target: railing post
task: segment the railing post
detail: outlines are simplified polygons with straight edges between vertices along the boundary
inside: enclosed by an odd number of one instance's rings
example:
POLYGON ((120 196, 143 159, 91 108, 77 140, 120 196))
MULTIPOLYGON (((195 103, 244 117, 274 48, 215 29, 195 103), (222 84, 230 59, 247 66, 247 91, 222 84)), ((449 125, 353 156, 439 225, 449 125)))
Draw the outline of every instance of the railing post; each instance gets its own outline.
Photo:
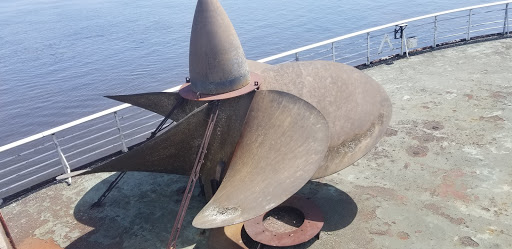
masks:
POLYGON ((299 56, 298 52, 296 53, 295 54, 295 58, 296 56, 295 61, 299 61, 299 56))
POLYGON ((332 46, 331 50, 332 48, 332 59, 334 63, 336 61, 335 52, 335 46, 334 42, 331 44, 332 46))
POLYGON ((437 16, 435 16, 434 23, 434 31, 433 44, 433 48, 436 48, 437 44, 437 16))
POLYGON ((472 9, 470 9, 469 12, 468 23, 467 32, 467 36, 466 40, 469 41, 470 39, 470 35, 471 23, 472 9))
MULTIPOLYGON (((70 169, 69 165, 62 151, 58 142, 55 134, 52 134, 53 141, 55 146, 56 146, 56 150, 60 159, 60 160, 65 172, 65 174, 69 174, 71 172, 70 169)), ((71 184, 71 177, 70 177, 65 181, 69 184, 71 184)))
POLYGON ((114 112, 114 115, 117 127, 119 134, 120 139, 122 143, 122 150, 123 152, 127 152, 128 151, 125 140, 121 127, 120 122, 118 117, 117 112, 114 112))
POLYGON ((401 34, 401 42, 400 55, 402 56, 404 53, 404 42, 405 30, 403 30, 401 34))
POLYGON ((503 35, 508 35, 509 33, 509 3, 507 3, 505 7, 505 16, 503 30, 503 35))
POLYGON ((370 58, 371 60, 370 55, 370 32, 368 32, 367 35, 367 60, 366 65, 369 65, 370 63, 370 58))

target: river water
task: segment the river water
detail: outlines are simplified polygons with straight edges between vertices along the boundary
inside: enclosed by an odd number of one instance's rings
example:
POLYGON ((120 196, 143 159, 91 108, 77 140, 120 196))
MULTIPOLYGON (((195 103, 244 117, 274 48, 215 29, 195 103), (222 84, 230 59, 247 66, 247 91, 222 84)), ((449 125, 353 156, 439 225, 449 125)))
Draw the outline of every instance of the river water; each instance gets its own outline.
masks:
MULTIPOLYGON (((195 4, 193 0, 146 0, 142 1, 120 0, 1 0, 0 8, 0 146, 114 106, 120 103, 101 97, 109 95, 159 91, 181 84, 188 73, 188 45, 195 4)), ((247 57, 254 60, 356 31, 404 19, 435 12, 491 2, 474 0, 387 0, 383 1, 313 0, 252 0, 220 0, 238 32, 247 57)))

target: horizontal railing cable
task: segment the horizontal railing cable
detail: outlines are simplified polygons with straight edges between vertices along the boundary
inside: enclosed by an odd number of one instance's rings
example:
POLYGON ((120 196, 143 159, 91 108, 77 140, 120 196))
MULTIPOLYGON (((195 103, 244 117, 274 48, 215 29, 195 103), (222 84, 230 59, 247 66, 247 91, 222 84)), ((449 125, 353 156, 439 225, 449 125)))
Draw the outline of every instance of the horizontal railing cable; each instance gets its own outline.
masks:
POLYGON ((59 167, 55 167, 41 173, 37 175, 31 177, 19 182, 9 186, 5 188, 0 190, 0 193, 13 188, 24 183, 36 178, 44 175, 50 173, 48 172, 54 171, 58 169, 61 169, 60 165, 59 167))
POLYGON ((93 130, 106 125, 109 124, 111 124, 115 122, 114 120, 111 120, 91 127, 80 131, 69 135, 65 136, 59 138, 59 141, 61 141, 77 136, 93 130))
POLYGON ((37 150, 53 144, 52 142, 49 142, 29 150, 23 152, 10 157, 4 159, 0 161, 0 163, 3 163, 13 159, 27 154, 33 152, 37 150))

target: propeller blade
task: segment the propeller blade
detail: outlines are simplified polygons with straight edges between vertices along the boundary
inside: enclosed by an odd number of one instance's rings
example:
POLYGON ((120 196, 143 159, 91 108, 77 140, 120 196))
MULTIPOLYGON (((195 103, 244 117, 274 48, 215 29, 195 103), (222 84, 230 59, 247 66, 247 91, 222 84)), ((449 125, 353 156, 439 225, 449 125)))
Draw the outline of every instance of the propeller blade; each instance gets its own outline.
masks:
POLYGON ((260 87, 261 90, 276 90, 290 93, 303 99, 311 104, 321 112, 329 122, 330 139, 328 152, 323 165, 315 174, 313 179, 320 178, 334 173, 347 167, 359 159, 372 149, 383 136, 390 121, 392 111, 390 99, 380 84, 356 68, 339 63, 324 61, 305 61, 303 62, 287 63, 266 68, 260 72, 263 82, 260 87))
POLYGON ((176 92, 152 92, 148 93, 135 94, 127 95, 123 95, 105 96, 105 97, 118 101, 130 104, 156 113, 165 117, 169 112, 179 101, 183 101, 180 105, 174 112, 171 116, 170 119, 176 122, 180 120, 196 109, 205 104, 204 102, 191 101, 183 98, 176 92))
POLYGON ((212 185, 210 181, 220 179, 218 170, 219 164, 227 165, 232 157, 242 132, 247 114, 255 93, 254 91, 243 95, 232 98, 219 101, 219 112, 210 140, 204 160, 200 174, 205 187, 204 189, 206 198, 209 199, 213 196, 212 185))
POLYGON ((282 203, 299 190, 310 179, 321 164, 328 147, 329 139, 328 126, 327 122, 321 113, 309 103, 293 95, 278 91, 259 91, 255 94, 247 115, 241 136, 239 140, 224 179, 218 190, 209 202, 194 219, 193 226, 200 228, 212 228, 226 226, 242 222, 260 215, 282 203))
POLYGON ((208 121, 209 110, 208 105, 204 105, 159 135, 132 150, 83 173, 87 174, 103 172, 130 171, 139 171, 165 173, 183 175, 190 175, 195 159, 198 150, 204 134, 208 121))

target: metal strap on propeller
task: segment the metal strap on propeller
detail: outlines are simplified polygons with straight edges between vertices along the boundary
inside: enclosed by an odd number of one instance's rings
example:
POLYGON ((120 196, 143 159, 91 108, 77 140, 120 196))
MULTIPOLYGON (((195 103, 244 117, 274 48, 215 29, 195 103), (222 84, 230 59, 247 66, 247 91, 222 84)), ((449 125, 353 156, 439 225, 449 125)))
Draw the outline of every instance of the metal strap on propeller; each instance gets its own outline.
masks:
POLYGON ((173 123, 174 123, 174 121, 170 124, 164 127, 165 123, 169 120, 172 115, 176 110, 179 106, 180 107, 184 100, 183 98, 180 98, 177 103, 173 106, 169 112, 155 129, 147 140, 154 138, 157 134, 166 128, 173 123))
POLYGON ((189 179, 188 184, 186 189, 177 215, 173 227, 167 248, 170 249, 175 249, 177 244, 178 237, 180 233, 181 227, 192 195, 197 179, 199 178, 201 167, 204 161, 204 157, 207 152, 207 147, 217 118, 218 112, 218 102, 215 102, 213 111, 210 117, 206 131, 202 142, 196 158, 195 164, 189 179))

